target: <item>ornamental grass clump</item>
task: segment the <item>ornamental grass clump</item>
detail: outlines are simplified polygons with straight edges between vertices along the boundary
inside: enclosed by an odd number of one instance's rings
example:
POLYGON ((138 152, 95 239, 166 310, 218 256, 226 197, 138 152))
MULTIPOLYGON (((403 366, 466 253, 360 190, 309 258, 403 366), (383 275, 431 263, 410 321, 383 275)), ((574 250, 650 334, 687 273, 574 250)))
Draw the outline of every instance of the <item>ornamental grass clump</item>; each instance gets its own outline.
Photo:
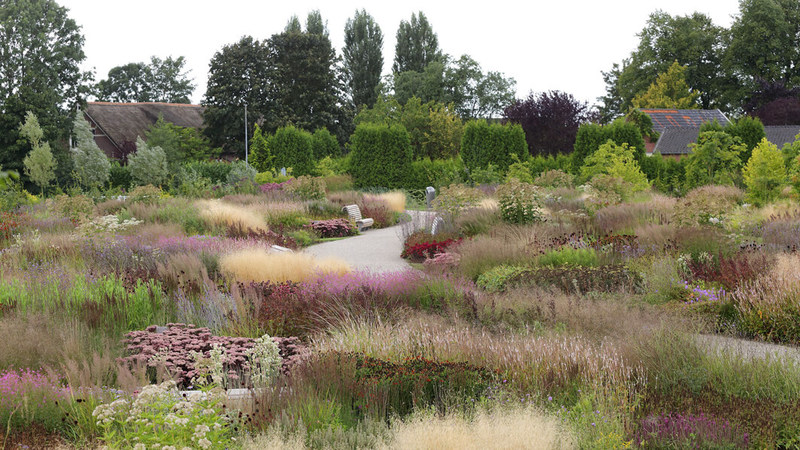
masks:
POLYGON ((743 283, 732 293, 730 298, 738 313, 736 324, 737 328, 748 335, 774 342, 795 344, 800 344, 800 273, 797 269, 800 265, 800 256, 793 254, 785 254, 779 256, 775 266, 770 272, 752 281, 743 283))
POLYGON ((219 263, 221 272, 230 275, 236 280, 242 282, 281 282, 292 281, 297 282, 310 280, 321 274, 330 273, 344 274, 352 270, 346 262, 335 258, 317 259, 310 255, 299 253, 273 253, 260 249, 247 249, 222 256, 219 263))
POLYGON ((269 230, 264 217, 257 214, 250 208, 243 207, 225 203, 218 200, 204 200, 197 203, 202 218, 210 224, 216 226, 225 228, 236 225, 240 226, 245 229, 261 230, 265 232, 269 230))
POLYGON ((406 208, 406 194, 400 191, 393 191, 375 195, 369 194, 365 194, 365 199, 383 202, 387 207, 390 212, 397 213, 403 213, 406 208))

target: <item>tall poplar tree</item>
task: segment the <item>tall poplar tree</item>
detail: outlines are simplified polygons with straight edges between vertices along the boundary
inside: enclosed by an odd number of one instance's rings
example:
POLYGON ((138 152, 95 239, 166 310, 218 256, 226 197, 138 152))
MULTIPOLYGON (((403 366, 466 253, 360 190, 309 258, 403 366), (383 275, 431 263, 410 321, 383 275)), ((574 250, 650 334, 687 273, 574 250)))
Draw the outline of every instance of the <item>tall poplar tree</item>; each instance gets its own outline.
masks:
POLYGON ((347 21, 345 28, 345 44, 343 50, 343 59, 345 75, 349 86, 354 104, 358 107, 365 106, 372 107, 378 96, 378 87, 384 62, 382 53, 383 35, 379 25, 363 8, 361 11, 356 11, 355 16, 347 21))
POLYGON ((402 21, 398 29, 394 63, 392 69, 394 73, 400 73, 408 71, 423 72, 430 62, 438 60, 443 56, 438 45, 438 39, 424 13, 420 11, 417 15, 412 13, 410 22, 402 21))

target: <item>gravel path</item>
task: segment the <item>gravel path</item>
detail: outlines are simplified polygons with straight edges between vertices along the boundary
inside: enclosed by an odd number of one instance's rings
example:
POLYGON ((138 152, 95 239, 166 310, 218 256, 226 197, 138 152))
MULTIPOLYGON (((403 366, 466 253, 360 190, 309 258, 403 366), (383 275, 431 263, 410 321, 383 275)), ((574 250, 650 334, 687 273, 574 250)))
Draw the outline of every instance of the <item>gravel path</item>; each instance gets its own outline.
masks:
POLYGON ((400 225, 382 229, 366 229, 361 235, 336 241, 326 242, 308 247, 303 251, 318 258, 333 257, 341 259, 349 263, 355 270, 365 270, 377 273, 399 271, 412 268, 400 255, 402 251, 401 232, 400 225))
POLYGON ((786 360, 793 359, 800 364, 800 348, 769 343, 760 342, 730 337, 718 335, 713 335, 701 334, 696 336, 699 343, 710 351, 727 351, 733 354, 738 354, 746 359, 765 358, 782 359, 786 360))

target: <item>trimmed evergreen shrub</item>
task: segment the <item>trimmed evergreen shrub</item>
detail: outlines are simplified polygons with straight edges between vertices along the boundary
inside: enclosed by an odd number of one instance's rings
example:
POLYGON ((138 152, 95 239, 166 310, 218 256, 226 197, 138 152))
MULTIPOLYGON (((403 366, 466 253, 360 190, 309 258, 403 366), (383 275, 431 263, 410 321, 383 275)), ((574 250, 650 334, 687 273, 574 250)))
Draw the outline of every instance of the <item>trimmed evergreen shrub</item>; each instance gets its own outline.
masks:
POLYGON ((584 159, 593 153, 602 145, 611 139, 617 146, 626 143, 634 150, 634 157, 637 162, 641 162, 645 157, 645 142, 638 125, 631 122, 626 122, 624 118, 621 118, 608 125, 604 126, 592 123, 583 124, 579 127, 575 143, 573 155, 573 170, 577 171, 584 164, 584 159))
POLYGON ((389 125, 369 123, 361 123, 356 129, 351 139, 351 173, 356 187, 375 187, 396 188, 403 187, 408 180, 411 169, 413 154, 408 133, 402 125, 389 125))
POLYGON ((272 165, 277 168, 290 167, 293 169, 293 174, 297 176, 304 175, 312 175, 315 168, 311 133, 288 124, 288 126, 277 129, 274 135, 270 137, 268 146, 271 151, 274 158, 272 165))
POLYGON ((522 157, 527 154, 527 145, 522 127, 518 124, 510 124, 504 125, 495 123, 489 124, 485 121, 471 121, 465 125, 461 147, 462 159, 469 170, 483 169, 492 164, 504 173, 512 163, 512 153, 522 157))
POLYGON ((333 157, 341 156, 341 149, 335 136, 330 133, 326 128, 319 128, 312 134, 312 143, 313 155, 316 160, 324 159, 326 156, 333 157))

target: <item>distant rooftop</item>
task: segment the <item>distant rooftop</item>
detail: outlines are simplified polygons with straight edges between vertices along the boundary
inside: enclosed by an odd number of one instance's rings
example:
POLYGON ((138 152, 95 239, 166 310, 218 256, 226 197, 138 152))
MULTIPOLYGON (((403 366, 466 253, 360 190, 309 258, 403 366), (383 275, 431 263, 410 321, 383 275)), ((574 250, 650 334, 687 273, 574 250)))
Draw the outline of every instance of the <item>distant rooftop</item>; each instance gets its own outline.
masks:
POLYGON ((648 115, 652 119, 654 132, 662 133, 665 129, 672 128, 691 128, 698 129, 704 122, 711 122, 715 120, 724 126, 730 122, 723 113, 717 109, 713 110, 687 109, 640 109, 640 111, 648 115))

